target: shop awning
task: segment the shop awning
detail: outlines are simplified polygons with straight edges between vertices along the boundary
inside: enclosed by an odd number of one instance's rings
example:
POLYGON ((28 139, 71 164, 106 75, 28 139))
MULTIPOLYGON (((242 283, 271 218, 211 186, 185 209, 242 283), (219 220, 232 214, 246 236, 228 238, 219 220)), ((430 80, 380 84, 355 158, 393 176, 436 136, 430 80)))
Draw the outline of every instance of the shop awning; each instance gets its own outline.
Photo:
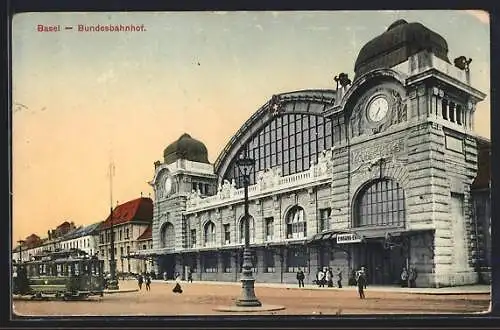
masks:
POLYGON ((335 230, 329 230, 318 233, 314 235, 307 240, 307 243, 311 243, 321 241, 331 240, 335 240, 337 236, 336 235, 349 233, 349 231, 335 230))

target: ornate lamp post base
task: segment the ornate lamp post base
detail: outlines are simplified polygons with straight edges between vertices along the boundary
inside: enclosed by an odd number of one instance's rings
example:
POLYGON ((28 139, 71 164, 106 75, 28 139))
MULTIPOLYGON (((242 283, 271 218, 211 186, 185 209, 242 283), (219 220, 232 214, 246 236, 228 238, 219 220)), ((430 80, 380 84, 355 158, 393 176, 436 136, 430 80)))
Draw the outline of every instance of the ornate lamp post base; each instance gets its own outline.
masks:
POLYGON ((253 279, 241 279, 243 291, 242 295, 243 296, 236 300, 236 306, 243 307, 257 307, 262 306, 262 304, 257 298, 255 295, 254 290, 254 284, 255 280, 253 279))
POLYGON ((255 294, 254 288, 254 284, 255 280, 252 275, 252 260, 251 253, 248 248, 245 248, 244 253, 244 258, 242 276, 241 280, 242 284, 242 296, 236 300, 236 306, 243 307, 255 307, 262 306, 262 304, 257 298, 255 294))

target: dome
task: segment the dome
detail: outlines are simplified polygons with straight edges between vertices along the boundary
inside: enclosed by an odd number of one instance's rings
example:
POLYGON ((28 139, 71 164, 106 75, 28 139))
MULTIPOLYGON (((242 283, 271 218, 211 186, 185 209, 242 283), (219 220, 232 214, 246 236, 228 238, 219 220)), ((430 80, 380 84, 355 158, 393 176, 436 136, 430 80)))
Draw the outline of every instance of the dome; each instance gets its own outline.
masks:
POLYGON ((208 158, 208 154, 206 146, 201 142, 197 140, 192 138, 189 134, 184 133, 178 140, 172 143, 165 148, 164 153, 164 159, 166 164, 170 164, 173 163, 179 159, 183 159, 191 161, 205 163, 209 163, 208 158))
POLYGON ((379 68, 389 68, 406 61, 411 56, 423 50, 428 50, 439 58, 449 63, 448 54, 448 46, 446 41, 443 37, 417 22, 409 23, 402 19, 400 19, 391 24, 385 32, 370 41, 363 46, 359 53, 355 63, 355 79, 367 72, 379 68))

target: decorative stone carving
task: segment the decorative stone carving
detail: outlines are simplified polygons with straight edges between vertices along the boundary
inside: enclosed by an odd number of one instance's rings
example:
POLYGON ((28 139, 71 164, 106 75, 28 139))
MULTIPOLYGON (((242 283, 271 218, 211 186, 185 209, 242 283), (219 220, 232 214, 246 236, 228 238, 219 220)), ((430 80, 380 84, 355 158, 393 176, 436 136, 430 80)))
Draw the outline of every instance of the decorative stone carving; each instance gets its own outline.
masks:
POLYGON ((350 121, 351 133, 353 137, 359 136, 365 134, 370 134, 379 133, 386 130, 388 128, 393 125, 407 120, 407 114, 406 99, 403 99, 399 93, 395 90, 390 88, 379 87, 369 91, 360 99, 353 110, 350 121), (389 102, 390 109, 390 113, 383 121, 376 123, 370 122, 366 117, 365 110, 372 97, 378 94, 382 94, 386 96, 389 102))
POLYGON ((316 169, 314 161, 312 161, 310 162, 310 166, 309 170, 314 178, 316 175, 316 169))
POLYGON ((229 197, 232 197, 236 195, 236 184, 234 178, 231 180, 231 184, 229 193, 229 197))

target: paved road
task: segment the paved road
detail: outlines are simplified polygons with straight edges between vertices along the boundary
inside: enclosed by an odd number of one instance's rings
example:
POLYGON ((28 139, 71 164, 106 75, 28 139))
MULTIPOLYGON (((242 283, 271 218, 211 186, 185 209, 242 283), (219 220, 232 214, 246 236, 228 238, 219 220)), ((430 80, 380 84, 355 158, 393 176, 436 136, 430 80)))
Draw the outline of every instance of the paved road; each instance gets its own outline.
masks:
MULTIPOLYGON (((256 294, 263 304, 283 305, 287 308, 282 311, 253 313, 257 314, 300 314, 304 315, 321 314, 385 314, 398 313, 407 314, 468 313, 481 312, 488 309, 490 300, 489 293, 478 294, 432 295, 397 291, 383 291, 368 287, 366 294, 367 299, 360 301, 354 288, 338 289, 327 288, 310 290, 263 284, 256 285, 256 294)), ((19 315, 47 315, 60 316, 83 315, 189 315, 228 314, 214 311, 214 307, 224 305, 233 305, 235 299, 239 297, 241 290, 239 283, 182 283, 184 294, 172 294, 173 282, 155 281, 152 285, 152 291, 143 291, 106 295, 102 298, 95 298, 91 301, 68 302, 54 301, 14 301, 14 311, 19 315)), ((137 286, 135 281, 121 281, 119 289, 132 289, 137 286)))
MULTIPOLYGON (((386 292, 390 292, 409 293, 427 295, 425 294, 434 295, 446 295, 479 294, 491 294, 491 286, 487 285, 470 285, 453 287, 433 288, 405 288, 394 286, 375 286, 369 285, 369 291, 386 292)), ((298 284, 282 283, 256 283, 255 286, 260 287, 281 288, 296 289, 298 284)), ((221 286, 226 285, 237 286, 241 286, 241 282, 226 282, 204 281, 198 281, 195 283, 200 284, 221 286)), ((329 290, 338 291, 338 288, 321 288, 316 285, 306 284, 304 289, 309 290, 329 290)), ((340 290, 350 290, 355 291, 358 289, 354 286, 346 286, 340 290)), ((158 280, 154 280, 155 283, 164 283, 164 281, 158 280)))

